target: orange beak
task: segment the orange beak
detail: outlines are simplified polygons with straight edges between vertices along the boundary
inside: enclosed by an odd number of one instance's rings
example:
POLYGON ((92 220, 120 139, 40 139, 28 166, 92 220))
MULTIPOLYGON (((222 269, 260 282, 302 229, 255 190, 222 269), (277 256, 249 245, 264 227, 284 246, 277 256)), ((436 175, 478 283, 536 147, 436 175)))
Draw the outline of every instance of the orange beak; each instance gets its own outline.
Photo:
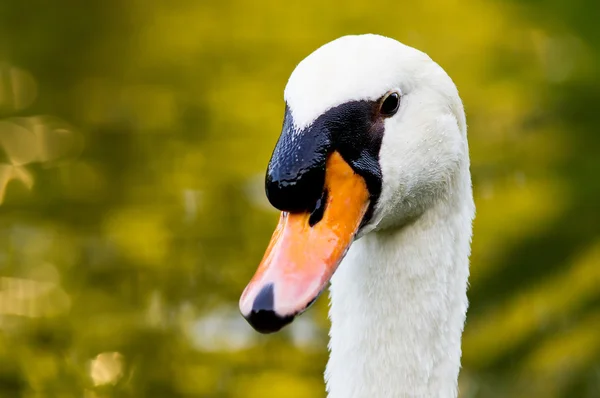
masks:
POLYGON ((257 331, 264 333, 275 332, 293 320, 294 316, 299 314, 312 304, 324 289, 339 265, 351 244, 369 205, 369 193, 364 179, 355 173, 339 153, 333 152, 326 161, 325 187, 327 191, 325 208, 321 220, 312 226, 308 223, 312 214, 282 212, 278 224, 256 273, 242 294, 239 305, 242 314, 257 331))

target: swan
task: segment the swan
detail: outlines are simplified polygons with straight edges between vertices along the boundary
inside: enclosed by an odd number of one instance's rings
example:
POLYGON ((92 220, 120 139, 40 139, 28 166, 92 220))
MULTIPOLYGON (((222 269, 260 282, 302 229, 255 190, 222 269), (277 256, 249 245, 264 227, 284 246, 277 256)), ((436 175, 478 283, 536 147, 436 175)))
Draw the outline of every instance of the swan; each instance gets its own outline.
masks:
POLYGON ((259 333, 277 332, 310 306, 330 282, 330 356, 324 373, 328 398, 457 397, 461 354, 461 337, 468 307, 467 292, 472 226, 475 211, 472 190, 465 112, 456 87, 445 71, 426 54, 390 38, 369 34, 342 37, 322 46, 299 63, 290 76, 284 92, 285 112, 282 131, 267 168, 265 187, 269 202, 282 213, 260 266, 239 299, 240 312, 259 333))

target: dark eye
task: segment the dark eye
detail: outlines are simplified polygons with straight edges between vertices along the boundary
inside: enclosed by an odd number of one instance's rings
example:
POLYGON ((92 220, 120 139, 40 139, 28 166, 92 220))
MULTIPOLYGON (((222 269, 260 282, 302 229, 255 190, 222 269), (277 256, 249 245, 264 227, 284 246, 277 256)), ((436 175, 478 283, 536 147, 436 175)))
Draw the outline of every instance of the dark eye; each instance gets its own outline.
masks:
POLYGON ((382 115, 386 116, 390 116, 394 115, 397 111, 399 107, 400 101, 400 96, 397 92, 392 92, 386 97, 381 104, 380 111, 382 115))

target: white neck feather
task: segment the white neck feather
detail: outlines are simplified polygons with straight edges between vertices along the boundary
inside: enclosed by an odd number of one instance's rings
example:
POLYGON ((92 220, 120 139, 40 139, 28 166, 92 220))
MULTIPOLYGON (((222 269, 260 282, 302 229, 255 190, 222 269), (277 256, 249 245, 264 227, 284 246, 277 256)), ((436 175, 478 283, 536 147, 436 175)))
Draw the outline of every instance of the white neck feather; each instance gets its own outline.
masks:
POLYGON ((466 168, 451 185, 445 196, 418 218, 400 228, 370 233, 355 242, 332 279, 330 316, 332 323, 330 334, 330 357, 326 372, 328 398, 390 398, 409 397, 452 398, 457 396, 457 379, 460 367, 461 339, 468 304, 466 292, 469 270, 468 261, 474 208, 467 160, 466 168))

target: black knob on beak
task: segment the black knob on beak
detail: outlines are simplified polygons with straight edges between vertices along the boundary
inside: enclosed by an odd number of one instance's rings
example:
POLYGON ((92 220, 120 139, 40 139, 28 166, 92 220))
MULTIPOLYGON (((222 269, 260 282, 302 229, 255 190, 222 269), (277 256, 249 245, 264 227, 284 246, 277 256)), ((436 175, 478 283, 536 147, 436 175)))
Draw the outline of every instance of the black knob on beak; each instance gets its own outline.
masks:
POLYGON ((331 145, 330 134, 323 124, 317 122, 301 131, 295 129, 289 109, 286 109, 282 134, 274 150, 268 167, 265 184, 267 197, 272 205, 279 210, 292 212, 311 211, 315 208, 317 202, 322 195, 325 181, 325 164, 331 145))

